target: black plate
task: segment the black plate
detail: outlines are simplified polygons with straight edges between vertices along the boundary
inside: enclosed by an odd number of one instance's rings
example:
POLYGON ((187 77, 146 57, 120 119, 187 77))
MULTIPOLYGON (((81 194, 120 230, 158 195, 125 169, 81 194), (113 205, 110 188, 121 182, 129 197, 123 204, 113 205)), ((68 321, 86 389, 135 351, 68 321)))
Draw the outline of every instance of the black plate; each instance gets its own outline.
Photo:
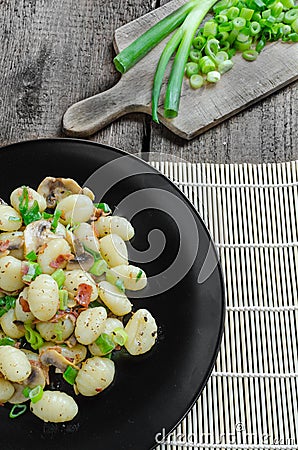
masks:
POLYGON ((14 188, 24 184, 34 187, 47 175, 71 177, 82 184, 89 178, 87 185, 95 186, 98 194, 118 212, 131 218, 137 233, 129 249, 129 256, 146 271, 150 283, 142 293, 141 298, 131 298, 136 308, 147 307, 156 319, 159 327, 158 342, 148 354, 138 357, 121 354, 115 359, 116 375, 113 384, 99 396, 89 398, 78 396, 79 414, 72 422, 61 424, 44 423, 28 412, 14 420, 8 418, 8 406, 0 407, 0 444, 7 450, 36 449, 40 450, 53 449, 57 450, 91 448, 99 450, 148 450, 155 446, 155 436, 164 431, 170 432, 191 407, 200 394, 212 370, 221 340, 225 310, 223 281, 221 271, 211 239, 202 220, 189 202, 171 182, 143 161, 116 149, 86 141, 66 139, 49 139, 14 144, 0 150, 0 197, 7 199, 14 188), (93 175, 97 168, 101 168, 99 173, 93 175))

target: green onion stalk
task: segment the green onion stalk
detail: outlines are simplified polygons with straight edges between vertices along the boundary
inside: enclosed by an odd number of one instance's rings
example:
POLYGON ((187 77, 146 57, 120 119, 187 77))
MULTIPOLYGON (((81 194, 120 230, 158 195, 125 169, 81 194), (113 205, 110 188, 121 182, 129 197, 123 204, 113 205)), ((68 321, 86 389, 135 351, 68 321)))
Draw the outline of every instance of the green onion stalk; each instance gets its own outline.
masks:
POLYGON ((183 23, 189 12, 198 4, 198 0, 191 0, 183 5, 171 14, 158 22, 122 51, 114 58, 114 63, 117 70, 122 74, 127 72, 132 67, 160 42, 179 26, 183 23))
POLYGON ((174 34, 166 45, 160 58, 154 79, 152 94, 152 116, 154 121, 158 122, 157 109, 163 77, 167 66, 170 59, 177 49, 177 53, 172 68, 166 92, 165 101, 165 117, 172 118, 177 116, 180 101, 180 97, 185 66, 187 62, 194 37, 197 30, 202 21, 210 9, 215 4, 217 0, 191 0, 179 8, 174 12, 160 21, 143 34, 114 58, 114 63, 118 71, 122 73, 126 72, 167 36, 176 29, 174 34))

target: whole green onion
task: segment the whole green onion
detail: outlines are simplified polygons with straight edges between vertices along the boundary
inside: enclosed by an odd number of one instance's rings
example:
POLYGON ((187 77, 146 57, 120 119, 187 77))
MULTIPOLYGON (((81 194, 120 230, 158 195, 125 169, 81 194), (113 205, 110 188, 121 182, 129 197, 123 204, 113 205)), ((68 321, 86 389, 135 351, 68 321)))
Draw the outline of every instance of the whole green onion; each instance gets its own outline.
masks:
POLYGON ((122 73, 126 72, 142 58, 153 48, 174 30, 181 24, 197 3, 197 0, 191 0, 182 6, 174 12, 160 21, 143 34, 114 58, 114 63, 117 70, 122 73))

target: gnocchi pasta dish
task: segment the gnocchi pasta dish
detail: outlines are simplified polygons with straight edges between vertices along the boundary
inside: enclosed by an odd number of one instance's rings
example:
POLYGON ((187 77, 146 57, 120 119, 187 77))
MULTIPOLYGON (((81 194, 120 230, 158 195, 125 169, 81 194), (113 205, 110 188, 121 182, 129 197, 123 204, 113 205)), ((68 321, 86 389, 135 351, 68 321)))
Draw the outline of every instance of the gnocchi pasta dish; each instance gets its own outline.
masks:
POLYGON ((98 395, 113 382, 115 371, 114 357, 120 350, 137 356, 148 352, 157 340, 157 325, 149 310, 134 308, 126 291, 142 290, 147 284, 146 274, 142 269, 129 264, 126 242, 134 237, 134 229, 128 220, 111 214, 109 206, 104 203, 95 203, 94 193, 87 188, 81 188, 73 179, 46 177, 36 190, 23 185, 11 192, 10 205, 0 199, 0 405, 11 404, 9 415, 13 419, 28 410, 45 422, 65 422, 73 419, 78 412, 75 395, 92 396, 98 395), (51 380, 54 373, 72 386, 75 396, 52 388, 51 380))

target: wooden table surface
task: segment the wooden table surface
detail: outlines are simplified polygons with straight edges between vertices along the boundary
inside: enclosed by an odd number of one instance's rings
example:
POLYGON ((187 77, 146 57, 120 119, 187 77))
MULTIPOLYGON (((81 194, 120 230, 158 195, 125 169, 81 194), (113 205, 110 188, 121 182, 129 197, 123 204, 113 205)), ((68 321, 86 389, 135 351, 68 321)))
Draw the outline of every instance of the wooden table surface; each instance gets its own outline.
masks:
MULTIPOLYGON (((112 61, 114 54, 112 43, 113 34, 116 28, 167 2, 154 0, 0 0, 0 33, 1 37, 0 68, 1 89, 0 96, 0 146, 19 141, 44 137, 61 137, 61 119, 66 109, 75 102, 107 89, 117 82, 119 75, 115 70, 112 61)), ((118 120, 91 138, 95 141, 118 147, 132 153, 154 158, 168 158, 172 155, 193 162, 218 162, 222 163, 245 162, 273 162, 298 159, 298 83, 296 82, 278 92, 189 142, 178 138, 162 126, 154 124, 149 116, 141 114, 128 115, 118 120)))

